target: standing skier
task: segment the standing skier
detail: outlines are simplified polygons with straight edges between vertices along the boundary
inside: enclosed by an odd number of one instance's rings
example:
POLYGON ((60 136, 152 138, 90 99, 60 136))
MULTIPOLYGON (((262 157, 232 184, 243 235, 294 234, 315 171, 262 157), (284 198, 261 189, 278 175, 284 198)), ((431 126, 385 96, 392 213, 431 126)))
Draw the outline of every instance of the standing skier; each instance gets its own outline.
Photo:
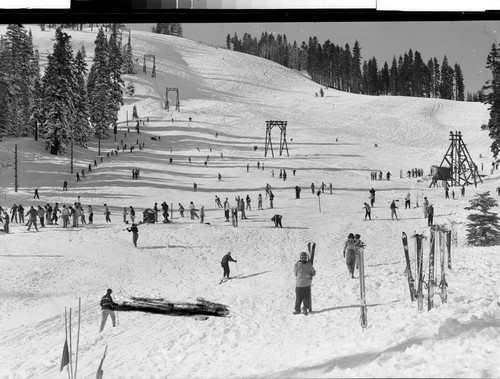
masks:
POLYGON ((224 203, 224 208, 225 222, 229 222, 229 219, 230 205, 227 197, 224 203))
POLYGON ((433 219, 434 209, 432 204, 430 204, 427 211, 428 215, 428 226, 433 226, 433 219))
POLYGON ((263 203, 262 196, 259 192, 258 199, 258 210, 263 210, 263 205, 262 205, 263 203))
POLYGON ((204 206, 201 206, 200 211, 200 223, 204 223, 205 212, 204 211, 204 206))
POLYGON ((28 223, 28 230, 27 228, 28 232, 33 224, 34 226, 36 231, 38 231, 36 217, 37 219, 38 214, 37 209, 36 211, 32 205, 31 207, 27 213, 26 216, 29 216, 28 223))
POLYGON ((138 230, 137 225, 138 224, 132 223, 132 225, 130 228, 126 228, 126 229, 128 232, 132 232, 133 242, 134 246, 137 247, 138 234, 138 230))
POLYGON ((370 197, 371 207, 373 207, 375 202, 375 192, 376 192, 373 188, 368 192, 370 193, 370 197))
POLYGON ((354 271, 356 260, 356 247, 354 234, 350 233, 344 247, 343 254, 344 258, 346 259, 346 263, 348 270, 351 275, 352 278, 354 278, 354 271))
POLYGON ((405 198, 405 209, 411 209, 410 194, 410 192, 408 192, 405 198))
POLYGON ((398 208, 396 205, 394 200, 393 200, 390 206, 391 212, 391 218, 393 221, 395 216, 397 221, 398 220, 399 220, 396 212, 396 208, 397 210, 398 208))
POLYGON ((273 192, 270 189, 269 194, 270 204, 270 208, 273 208, 273 204, 274 196, 273 192))
POLYGON ((429 202, 426 196, 425 198, 424 196, 423 209, 424 218, 427 218, 428 216, 428 212, 429 202))
POLYGON ((102 311, 102 315, 101 324, 99 332, 102 332, 105 326, 107 319, 108 315, 111 316, 113 327, 116 327, 116 319, 115 314, 113 309, 118 304, 114 302, 111 296, 112 290, 113 289, 107 289, 106 295, 104 295, 101 299, 100 304, 102 311))
POLYGON ((105 209, 104 212, 105 217, 106 221, 107 222, 111 222, 110 215, 111 214, 107 205, 108 204, 104 204, 105 209))
POLYGON ((368 217, 370 221, 371 219, 371 211, 370 204, 369 206, 366 202, 364 203, 365 215, 364 220, 368 219, 366 218, 368 217))
POLYGON ((293 314, 301 314, 301 306, 303 302, 303 312, 306 316, 310 307, 311 290, 312 278, 317 274, 312 264, 308 260, 308 256, 306 252, 301 252, 299 261, 295 263, 294 270, 296 281, 295 294, 296 292, 295 309, 293 314))
POLYGON ((184 217, 184 212, 185 208, 183 207, 181 203, 178 203, 179 207, 179 212, 182 218, 184 217))
POLYGON ((198 220, 199 218, 199 217, 197 213, 196 214, 197 209, 196 209, 194 204, 191 200, 189 207, 189 208, 191 219, 194 219, 196 217, 198 220))
POLYGON ((236 264, 237 260, 234 260, 231 256, 231 252, 229 252, 225 255, 224 255, 221 261, 221 266, 223 269, 223 276, 222 280, 226 279, 224 278, 231 279, 229 275, 230 275, 229 261, 235 262, 236 264))

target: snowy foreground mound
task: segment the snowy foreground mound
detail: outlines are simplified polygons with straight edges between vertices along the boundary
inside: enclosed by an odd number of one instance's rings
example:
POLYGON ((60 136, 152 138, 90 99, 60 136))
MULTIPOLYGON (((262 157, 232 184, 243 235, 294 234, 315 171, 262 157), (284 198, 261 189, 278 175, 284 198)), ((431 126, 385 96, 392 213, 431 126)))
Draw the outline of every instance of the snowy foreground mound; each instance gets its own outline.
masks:
MULTIPOLYGON (((86 172, 86 178, 77 183, 69 172, 69 156, 49 156, 40 141, 9 139, 0 142, 0 205, 6 209, 13 205, 73 204, 80 195, 83 206, 93 206, 95 223, 65 230, 55 224, 30 233, 23 225, 12 223, 10 235, 0 234, 0 378, 64 378, 68 373, 59 371, 64 342, 64 307, 73 309, 73 356, 76 344, 78 297, 82 302, 78 366, 78 377, 94 377, 106 345, 109 350, 103 366, 105 378, 264 377, 500 377, 499 248, 470 248, 464 242, 468 200, 477 192, 494 191, 500 184, 497 171, 490 175, 491 159, 487 134, 479 127, 489 119, 485 105, 430 99, 360 96, 327 89, 323 98, 313 96, 321 88, 304 76, 268 61, 184 39, 133 31, 132 46, 141 65, 143 54, 156 54, 157 78, 142 74, 142 65, 136 67, 139 74, 125 77, 137 87, 133 98, 126 97, 116 143, 112 138, 103 142, 103 163, 97 157, 97 141, 75 151, 75 168, 86 172), (430 234, 420 206, 425 195, 435 207, 435 224, 456 225, 459 245, 452 250, 452 269, 448 273, 449 294, 447 305, 435 298, 435 310, 421 311, 410 301, 400 232, 430 234), (445 200, 442 188, 429 188, 429 178, 400 178, 400 169, 423 168, 427 176, 430 164, 439 164, 448 147, 450 131, 461 131, 476 164, 484 163, 483 183, 466 189, 466 196, 445 200), (134 312, 120 313, 116 329, 109 323, 101 334, 99 300, 110 287, 117 302, 135 297, 154 297, 189 303, 200 297, 229 306, 229 317, 210 317, 206 320, 134 312), (317 244, 312 294, 315 312, 308 316, 292 314, 295 296, 293 266, 310 240, 317 244), (363 331, 359 322, 359 279, 350 279, 341 253, 348 233, 360 233, 365 244, 368 327, 363 331), (141 211, 163 201, 174 205, 173 224, 140 224, 138 248, 134 248, 122 219, 123 207, 133 206, 142 219, 141 211), (224 220, 224 212, 213 203, 215 194, 234 205, 235 196, 252 197, 252 209, 236 229, 224 220), (279 158, 279 132, 273 131, 274 158, 264 153, 265 120, 287 120, 288 153, 279 158), (187 205, 205 206, 205 224, 179 215, 177 203, 187 205), (180 88, 181 112, 164 110, 165 87, 180 88), (402 221, 391 221, 389 203, 401 199, 410 191, 413 208, 398 210, 402 221), (219 261, 228 250, 238 262, 230 265, 234 279, 219 285, 222 272, 219 261), (371 220, 364 222, 362 208, 372 187, 378 192, 371 220), (126 129, 134 104, 144 124, 139 135, 126 129), (19 191, 14 193, 13 152, 16 143, 19 151, 19 191), (392 172, 391 181, 370 181, 371 171, 392 172), (263 190, 268 182, 275 193, 274 209, 270 209, 263 190), (321 205, 309 185, 333 185, 320 196, 321 205), (275 228, 270 219, 275 214, 283 215, 283 228, 275 228), (112 223, 104 222, 103 203, 110 205, 112 223), (257 210, 257 194, 264 195, 264 210, 257 210), (120 145, 120 155, 107 158, 106 153, 120 145), (123 151, 121 142, 136 146, 135 152, 123 151), (130 178, 133 168, 141 168, 139 180, 130 178), (87 166, 97 158, 99 165, 88 174, 87 166), (296 185, 302 187, 301 199, 294 199, 296 185), (287 181, 279 179, 279 169, 287 170, 287 181), (33 188, 39 188, 40 200, 33 200, 33 188), (69 191, 62 192, 62 181, 69 181, 69 191), (145 143, 145 150, 138 150, 136 143, 145 143)), ((33 25, 34 45, 39 49, 43 66, 52 47, 53 30, 43 32, 33 25)), ((71 33, 75 50, 85 45, 90 65, 96 30, 71 33)), ((428 258, 429 238, 424 243, 424 257, 428 258)), ((412 265, 414 240, 410 238, 412 265)))

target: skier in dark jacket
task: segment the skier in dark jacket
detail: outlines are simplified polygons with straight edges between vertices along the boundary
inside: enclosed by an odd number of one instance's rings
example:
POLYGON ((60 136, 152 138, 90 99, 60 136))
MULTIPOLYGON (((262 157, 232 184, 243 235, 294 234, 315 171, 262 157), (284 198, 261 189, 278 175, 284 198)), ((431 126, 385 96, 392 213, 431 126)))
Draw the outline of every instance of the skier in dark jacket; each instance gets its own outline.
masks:
POLYGON ((230 279, 230 274, 229 261, 235 262, 236 264, 237 260, 234 260, 231 256, 231 252, 229 252, 225 255, 224 255, 221 261, 221 265, 223 269, 223 276, 222 280, 224 280, 224 278, 230 279))
POLYGON ((428 226, 433 226, 433 219, 434 209, 432 204, 430 204, 427 211, 428 219, 428 226))
POLYGON ((350 233, 344 247, 343 254, 344 258, 346 259, 346 263, 348 270, 351 275, 352 278, 354 278, 354 272, 356 260, 356 244, 354 234, 350 233))
POLYGON ((132 232, 133 234, 133 243, 135 247, 137 247, 138 233, 138 231, 137 224, 133 223, 131 227, 125 229, 129 232, 132 232))
POLYGON ((108 315, 111 316, 112 322, 114 328, 116 325, 116 320, 114 311, 114 307, 118 304, 114 302, 111 296, 112 290, 113 289, 107 289, 106 295, 104 295, 101 299, 100 304, 102 311, 102 317, 100 329, 99 333, 100 332, 104 329, 108 315))
POLYGON ((312 278, 317 274, 312 264, 308 260, 308 256, 306 252, 301 252, 299 261, 295 263, 294 270, 296 281, 295 293, 296 293, 295 309, 293 314, 301 314, 301 306, 303 302, 303 311, 306 316, 310 307, 311 290, 312 278))
POLYGON ((27 213, 26 216, 29 216, 28 227, 27 231, 28 229, 28 232, 33 224, 35 228, 37 232, 38 231, 37 224, 37 219, 38 213, 36 209, 35 210, 33 206, 32 205, 30 209, 27 213))

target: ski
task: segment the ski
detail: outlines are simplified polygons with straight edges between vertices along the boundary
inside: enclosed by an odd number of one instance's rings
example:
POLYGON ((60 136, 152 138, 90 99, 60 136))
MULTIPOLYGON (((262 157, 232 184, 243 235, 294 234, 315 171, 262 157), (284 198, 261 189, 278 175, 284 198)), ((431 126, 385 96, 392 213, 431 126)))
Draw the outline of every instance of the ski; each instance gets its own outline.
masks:
POLYGON ((441 237, 444 233, 445 238, 441 238, 440 251, 441 274, 440 285, 439 283, 440 290, 440 294, 442 303, 447 303, 447 289, 448 285, 446 281, 445 273, 446 269, 446 263, 448 260, 448 264, 451 265, 449 262, 449 251, 447 248, 451 239, 449 236, 451 236, 451 232, 447 231, 441 231, 441 237))
POLYGON ((359 266, 360 288, 360 305, 361 311, 360 322, 363 329, 367 327, 367 310, 366 297, 365 284, 364 263, 364 244, 359 247, 359 266))
POLYGON ((418 308, 420 311, 423 307, 423 298, 424 300, 423 287, 424 276, 423 269, 423 252, 422 245, 423 235, 419 234, 416 234, 413 236, 416 240, 416 269, 417 291, 418 308))
MULTIPOLYGON (((309 260, 312 266, 314 263, 315 251, 316 247, 316 243, 312 242, 314 243, 309 242, 307 245, 308 248, 309 258, 310 256, 309 260)), ((309 312, 312 312, 312 294, 311 292, 309 299, 309 312)), ((307 315, 307 310, 306 308, 304 314, 307 315)))
POLYGON ((405 273, 407 277, 408 281, 411 300, 412 301, 416 300, 416 294, 415 285, 413 277, 411 270, 410 256, 409 253, 408 244, 408 240, 407 236, 405 232, 402 232, 402 239, 405 256, 406 262, 406 266, 405 273))
POLYGON ((433 308, 433 298, 435 291, 435 287, 436 283, 434 275, 435 275, 435 259, 436 237, 436 232, 435 228, 431 228, 430 235, 430 247, 429 260, 428 295, 428 312, 433 308))

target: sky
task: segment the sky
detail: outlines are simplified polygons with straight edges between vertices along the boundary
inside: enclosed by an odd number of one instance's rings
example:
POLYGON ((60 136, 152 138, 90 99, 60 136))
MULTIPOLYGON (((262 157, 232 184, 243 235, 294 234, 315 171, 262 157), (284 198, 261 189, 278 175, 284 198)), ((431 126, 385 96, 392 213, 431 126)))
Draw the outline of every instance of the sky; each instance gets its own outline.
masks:
MULTIPOLYGON (((459 63, 464 73, 465 91, 478 91, 492 75, 485 67, 487 56, 493 43, 499 43, 500 21, 436 21, 432 22, 329 22, 315 23, 311 22, 297 23, 183 23, 183 36, 201 42, 224 46, 227 35, 237 33, 240 38, 246 33, 259 37, 264 31, 285 34, 290 42, 296 41, 299 45, 304 41, 308 41, 309 37, 316 36, 321 43, 329 39, 335 44, 343 46, 347 43, 352 48, 356 39, 361 44, 362 59, 367 61, 373 57, 377 58, 379 70, 387 60, 389 67, 395 54, 397 58, 410 49, 419 51, 425 63, 431 58, 436 57, 440 64, 446 54, 450 66, 459 63)), ((127 24, 130 28, 140 30, 150 30, 153 24, 127 24)))

